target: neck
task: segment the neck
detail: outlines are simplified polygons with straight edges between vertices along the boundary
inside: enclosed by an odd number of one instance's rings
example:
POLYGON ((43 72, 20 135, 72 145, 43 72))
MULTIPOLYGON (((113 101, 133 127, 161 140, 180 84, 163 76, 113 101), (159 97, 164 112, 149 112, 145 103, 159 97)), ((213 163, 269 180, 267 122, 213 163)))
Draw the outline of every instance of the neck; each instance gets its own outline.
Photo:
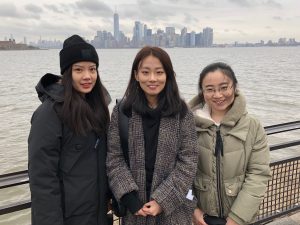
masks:
POLYGON ((216 123, 220 123, 224 117, 226 113, 225 111, 223 112, 224 111, 220 112, 217 112, 211 111, 211 117, 216 123))
POLYGON ((149 97, 147 98, 148 104, 148 106, 153 109, 155 109, 157 106, 157 98, 155 97, 149 97))

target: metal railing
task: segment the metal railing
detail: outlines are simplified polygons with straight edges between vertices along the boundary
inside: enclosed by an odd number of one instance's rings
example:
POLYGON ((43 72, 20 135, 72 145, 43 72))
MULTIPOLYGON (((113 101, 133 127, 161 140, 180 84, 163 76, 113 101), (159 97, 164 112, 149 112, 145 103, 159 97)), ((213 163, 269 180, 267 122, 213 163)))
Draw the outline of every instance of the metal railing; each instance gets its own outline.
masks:
POLYGON ((263 201, 260 206, 259 214, 257 217, 257 221, 253 224, 259 224, 290 213, 300 209, 300 156, 290 159, 277 161, 271 163, 272 178, 268 184, 268 188, 263 201))
MULTIPOLYGON (((270 163, 272 179, 268 182, 268 186, 267 191, 259 209, 259 213, 254 224, 260 224, 274 219, 285 215, 295 211, 300 210, 300 155, 286 159, 275 160, 270 163)), ((300 129, 300 121, 296 121, 287 123, 269 126, 265 127, 266 133, 269 135, 300 129)), ((295 146, 300 146, 300 139, 278 144, 270 145, 270 150, 272 151, 295 146)))
MULTIPOLYGON (((269 182, 267 191, 264 199, 260 206, 259 212, 255 224, 260 224, 289 213, 300 209, 300 156, 287 159, 274 161, 270 164, 272 173, 272 178, 269 182)), ((23 171, 1 175, 0 176, 0 189, 29 183, 28 170, 23 171)), ((265 126, 266 133, 269 135, 300 129, 300 120, 292 122, 269 126, 265 126)), ((0 207, 0 215, 2 215, 10 213, 29 208, 31 207, 31 202, 30 199, 5 205, 0 207)), ((272 151, 289 147, 300 145, 300 139, 278 144, 270 145, 270 150, 272 151)), ((118 218, 114 220, 120 222, 118 218)))

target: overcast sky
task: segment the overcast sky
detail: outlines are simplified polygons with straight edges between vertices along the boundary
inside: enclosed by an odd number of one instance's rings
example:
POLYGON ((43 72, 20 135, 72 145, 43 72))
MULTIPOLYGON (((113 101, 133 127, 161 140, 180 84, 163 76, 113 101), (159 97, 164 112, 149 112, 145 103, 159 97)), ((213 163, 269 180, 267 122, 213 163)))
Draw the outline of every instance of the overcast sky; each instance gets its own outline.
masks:
POLYGON ((188 32, 194 31, 198 34, 204 27, 212 27, 214 30, 214 43, 233 43, 234 41, 245 42, 257 42, 261 40, 267 41, 268 40, 278 41, 279 37, 294 38, 300 42, 300 0, 128 0, 124 1, 120 0, 38 0, 0 0, 0 40, 4 40, 5 37, 9 38, 11 33, 17 42, 21 42, 25 36, 28 41, 36 41, 40 38, 48 40, 63 40, 67 37, 75 33, 91 39, 95 36, 97 30, 106 30, 113 33, 113 14, 117 9, 120 19, 120 28, 127 36, 131 37, 134 24, 134 21, 140 21, 156 31, 158 28, 165 29, 166 26, 174 26, 178 34, 183 27, 187 27, 188 32))

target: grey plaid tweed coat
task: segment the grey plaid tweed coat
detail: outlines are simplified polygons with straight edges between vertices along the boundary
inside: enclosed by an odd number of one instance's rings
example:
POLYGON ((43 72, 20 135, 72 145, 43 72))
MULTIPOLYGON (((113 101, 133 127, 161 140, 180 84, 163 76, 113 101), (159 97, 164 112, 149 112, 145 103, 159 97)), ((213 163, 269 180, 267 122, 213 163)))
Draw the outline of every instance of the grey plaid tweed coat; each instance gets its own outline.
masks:
MULTIPOLYGON (((196 199, 190 200, 186 197, 189 189, 192 189, 192 184, 196 173, 198 154, 197 140, 193 115, 189 110, 181 120, 178 114, 176 117, 162 117, 160 122, 158 142, 156 159, 150 198, 155 200, 162 207, 163 211, 161 214, 155 217, 149 216, 148 217, 134 216, 127 209, 127 215, 123 218, 122 223, 128 225, 152 225, 156 224, 165 225, 191 225, 193 211, 196 206, 196 199)), ((144 137, 142 125, 142 117, 133 111, 132 116, 129 121, 129 136, 128 141, 130 168, 126 165, 120 145, 120 141, 118 123, 118 109, 116 105, 113 111, 108 136, 107 171, 110 187, 116 198, 120 199, 123 195, 132 191, 138 191, 139 199, 146 204, 146 179, 144 145, 144 137)))

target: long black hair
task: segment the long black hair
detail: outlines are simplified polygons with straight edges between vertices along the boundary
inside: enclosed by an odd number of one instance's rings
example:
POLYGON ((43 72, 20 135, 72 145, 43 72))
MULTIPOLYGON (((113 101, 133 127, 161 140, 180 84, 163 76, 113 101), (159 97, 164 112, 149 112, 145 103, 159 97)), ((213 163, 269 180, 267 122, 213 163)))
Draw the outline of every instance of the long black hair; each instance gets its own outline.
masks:
POLYGON ((231 80, 233 81, 233 86, 234 90, 236 90, 238 82, 234 72, 232 68, 227 64, 223 62, 216 62, 208 65, 202 70, 199 77, 198 88, 199 97, 200 103, 204 103, 205 102, 203 94, 202 85, 204 79, 208 73, 213 72, 217 70, 219 70, 231 80))
POLYGON ((175 74, 170 57, 164 50, 158 47, 145 46, 138 52, 133 62, 132 66, 130 79, 126 91, 124 95, 124 109, 125 113, 130 113, 132 108, 141 115, 146 114, 147 110, 147 100, 144 92, 141 88, 139 82, 136 81, 135 76, 139 69, 143 60, 150 55, 154 57, 158 58, 162 65, 166 74, 166 84, 163 90, 159 93, 158 98, 158 107, 161 107, 162 111, 162 116, 173 116, 179 113, 182 117, 186 113, 187 107, 184 101, 180 97, 177 83, 176 82, 175 74))
POLYGON ((107 132, 109 121, 109 112, 107 104, 105 97, 106 91, 100 80, 99 74, 97 68, 97 77, 95 85, 91 91, 84 96, 76 90, 74 88, 72 84, 72 65, 63 73, 62 79, 62 83, 65 89, 64 92, 64 101, 61 115, 64 122, 78 135, 86 135, 90 131, 95 131, 99 135, 107 132))

